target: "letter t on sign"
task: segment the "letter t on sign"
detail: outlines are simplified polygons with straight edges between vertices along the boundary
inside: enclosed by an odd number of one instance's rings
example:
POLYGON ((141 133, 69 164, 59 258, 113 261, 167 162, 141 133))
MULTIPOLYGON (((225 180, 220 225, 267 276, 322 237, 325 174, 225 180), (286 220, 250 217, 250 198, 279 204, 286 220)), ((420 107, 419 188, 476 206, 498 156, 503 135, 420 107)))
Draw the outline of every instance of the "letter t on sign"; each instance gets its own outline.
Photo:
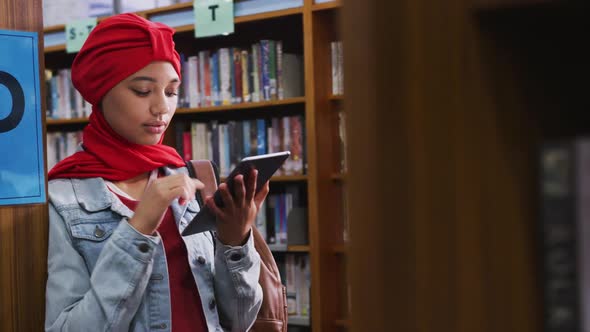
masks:
POLYGON ((234 32, 234 11, 233 0, 194 0, 193 4, 195 19, 195 38, 219 35, 227 35, 234 32))
POLYGON ((218 7, 219 9, 219 5, 211 5, 212 6, 209 6, 210 11, 211 9, 211 17, 212 21, 215 21, 216 19, 215 15, 215 11, 218 7))

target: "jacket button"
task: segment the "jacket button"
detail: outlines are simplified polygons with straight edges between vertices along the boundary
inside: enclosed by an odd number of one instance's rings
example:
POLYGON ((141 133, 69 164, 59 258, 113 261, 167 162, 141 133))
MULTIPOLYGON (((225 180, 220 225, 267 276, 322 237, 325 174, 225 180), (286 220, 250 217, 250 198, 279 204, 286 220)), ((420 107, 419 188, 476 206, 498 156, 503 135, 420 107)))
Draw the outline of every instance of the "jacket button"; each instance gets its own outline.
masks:
POLYGON ((97 238, 101 238, 105 235, 105 231, 100 227, 97 224, 94 231, 94 236, 97 238))
POLYGON ((143 253, 147 253, 148 252, 150 248, 148 244, 144 242, 143 242, 138 245, 138 247, 139 251, 143 253))
POLYGON ((203 256, 199 256, 197 259, 197 262, 201 265, 205 264, 206 261, 204 257, 203 256))
POLYGON ((234 253, 230 255, 230 260, 233 261, 240 261, 238 260, 242 259, 242 255, 238 253, 234 253))
POLYGON ((216 305, 216 303, 215 299, 211 299, 209 302, 209 309, 211 310, 215 309, 216 305))

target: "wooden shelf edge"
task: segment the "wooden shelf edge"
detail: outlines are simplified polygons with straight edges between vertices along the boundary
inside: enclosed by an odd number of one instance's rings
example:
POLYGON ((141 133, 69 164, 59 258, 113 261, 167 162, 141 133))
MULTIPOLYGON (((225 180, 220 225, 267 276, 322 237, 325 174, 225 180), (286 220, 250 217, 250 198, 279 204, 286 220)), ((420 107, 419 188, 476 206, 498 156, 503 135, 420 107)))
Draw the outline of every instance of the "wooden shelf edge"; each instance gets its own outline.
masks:
POLYGON ((137 12, 138 15, 141 15, 147 18, 155 14, 166 13, 182 10, 190 8, 193 6, 193 2, 189 0, 189 2, 180 3, 178 4, 174 4, 167 6, 160 7, 142 11, 137 12))
POLYGON ((62 44, 53 46, 45 47, 44 49, 44 53, 63 52, 67 51, 66 50, 66 46, 65 44, 62 44))
POLYGON ((49 126, 55 126, 71 124, 84 124, 89 122, 89 118, 72 118, 70 119, 46 119, 46 125, 49 126))
MULTIPOLYGON (((307 175, 287 175, 283 176, 275 176, 271 177, 270 182, 292 182, 307 181, 308 179, 307 175)), ((222 182, 226 180, 226 177, 221 177, 222 182)))
POLYGON ((294 245, 274 244, 268 244, 269 248, 272 252, 279 253, 310 253, 310 246, 308 245, 294 245))
POLYGON ((349 328, 351 324, 349 319, 338 319, 334 321, 334 325, 343 328, 349 328))
POLYGON ((331 95, 333 94, 329 95, 328 99, 332 101, 343 101, 344 99, 344 95, 331 95))
POLYGON ((476 0, 471 6, 471 10, 478 12, 496 11, 501 10, 522 9, 531 8, 537 6, 543 5, 547 5, 558 6, 560 1, 550 0, 533 0, 513 1, 503 0, 505 1, 491 0, 476 0))
POLYGON ((297 104, 301 104, 305 103, 305 97, 295 97, 281 100, 269 101, 246 103, 235 104, 223 106, 200 107, 198 108, 179 108, 176 110, 176 114, 187 114, 202 113, 215 112, 236 110, 243 109, 262 108, 285 105, 297 104))
POLYGON ((310 246, 308 245, 288 245, 287 248, 287 252, 300 252, 304 253, 306 252, 310 252, 310 246))
POLYGON ((331 179, 336 182, 346 182, 347 174, 348 173, 335 173, 331 175, 331 179))
MULTIPOLYGON (((254 14, 235 17, 233 22, 237 24, 258 21, 287 16, 299 14, 303 14, 303 7, 297 7, 295 8, 291 8, 254 14)), ((192 2, 187 3, 177 4, 169 6, 145 11, 137 12, 138 15, 146 17, 156 14, 172 12, 185 9, 192 6, 192 2)), ((44 48, 45 53, 65 51, 66 47, 65 44, 61 44, 44 48)), ((44 33, 50 33, 66 29, 64 24, 60 25, 50 26, 43 29, 44 33)), ((185 32, 194 30, 194 25, 186 25, 175 27, 174 28, 177 33, 185 32)), ((99 22, 109 16, 97 18, 99 22)))
POLYGON ((315 4, 312 5, 312 11, 318 11, 334 9, 340 9, 342 6, 342 2, 339 0, 335 0, 333 1, 315 4))
POLYGON ((342 255, 346 255, 348 252, 349 245, 347 244, 341 244, 339 245, 335 245, 332 249, 332 250, 335 254, 342 255))

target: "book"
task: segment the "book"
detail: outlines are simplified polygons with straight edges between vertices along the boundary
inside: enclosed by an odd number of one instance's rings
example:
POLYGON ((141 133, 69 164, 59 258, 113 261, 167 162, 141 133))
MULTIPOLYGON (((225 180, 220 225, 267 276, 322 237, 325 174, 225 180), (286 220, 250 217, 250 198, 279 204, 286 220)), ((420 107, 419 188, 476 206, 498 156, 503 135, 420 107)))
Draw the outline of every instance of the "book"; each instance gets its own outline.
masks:
POLYGON ((543 318, 545 331, 552 332, 588 331, 590 327, 590 263, 588 259, 588 250, 590 250, 590 208, 587 203, 590 198, 590 138, 586 137, 546 142, 541 149, 540 163, 541 236, 543 264, 543 291, 544 313, 543 318))

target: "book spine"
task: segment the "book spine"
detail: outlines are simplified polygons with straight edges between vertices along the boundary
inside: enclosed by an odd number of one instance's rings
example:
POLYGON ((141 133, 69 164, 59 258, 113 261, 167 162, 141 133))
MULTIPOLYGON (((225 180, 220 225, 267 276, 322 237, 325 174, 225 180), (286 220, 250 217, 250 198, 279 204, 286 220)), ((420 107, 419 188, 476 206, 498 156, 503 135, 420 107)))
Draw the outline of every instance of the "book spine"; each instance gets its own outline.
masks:
POLYGON ((260 87, 259 76, 260 78, 259 72, 260 68, 258 58, 259 60, 259 52, 260 48, 259 44, 253 44, 252 47, 251 61, 252 65, 251 78, 252 76, 252 102, 260 102, 260 90, 259 85, 260 87))
POLYGON ((234 103, 242 103, 242 73, 241 54, 241 50, 238 48, 233 48, 233 81, 235 86, 234 91, 234 103))
POLYGON ((230 72, 231 74, 230 65, 230 57, 228 48, 223 48, 219 50, 220 56, 220 65, 221 87, 221 93, 222 105, 229 105, 232 103, 231 96, 231 91, 230 72))
POLYGON ((257 119, 256 121, 257 133, 257 154, 265 154, 267 149, 266 128, 266 121, 263 119, 257 119))
POLYGON ((579 319, 576 242, 575 217, 574 171, 575 157, 570 142, 563 141, 546 143, 543 147, 541 153, 541 191, 542 249, 544 278, 543 282, 544 298, 544 320, 545 332, 571 332, 580 331, 579 319))
POLYGON ((262 76, 262 92, 263 96, 262 100, 267 101, 271 99, 270 73, 270 42, 270 40, 260 40, 261 49, 261 53, 262 65, 261 64, 262 72, 261 70, 262 76))
POLYGON ((282 101, 285 97, 284 93, 283 70, 283 46, 282 41, 276 41, 276 76, 277 94, 277 98, 282 101))
POLYGON ((270 97, 271 100, 276 100, 278 96, 277 95, 277 67, 276 42, 273 40, 269 40, 268 53, 269 61, 268 76, 269 74, 270 97))
POLYGON ((249 67, 250 65, 248 51, 243 49, 240 54, 241 58, 241 69, 242 77, 241 75, 242 87, 242 98, 243 102, 251 102, 250 91, 250 82, 249 67))
POLYGON ((220 81, 219 58, 219 52, 214 52, 211 56, 211 77, 212 81, 211 94, 211 99, 212 105, 217 106, 221 105, 220 88, 220 81))
POLYGON ((575 182, 577 185, 576 215, 577 214, 576 228, 577 240, 577 260, 579 305, 580 317, 581 331, 586 332, 590 331, 590 250, 590 203, 590 169, 590 137, 584 137, 577 140, 576 145, 576 167, 575 182))

